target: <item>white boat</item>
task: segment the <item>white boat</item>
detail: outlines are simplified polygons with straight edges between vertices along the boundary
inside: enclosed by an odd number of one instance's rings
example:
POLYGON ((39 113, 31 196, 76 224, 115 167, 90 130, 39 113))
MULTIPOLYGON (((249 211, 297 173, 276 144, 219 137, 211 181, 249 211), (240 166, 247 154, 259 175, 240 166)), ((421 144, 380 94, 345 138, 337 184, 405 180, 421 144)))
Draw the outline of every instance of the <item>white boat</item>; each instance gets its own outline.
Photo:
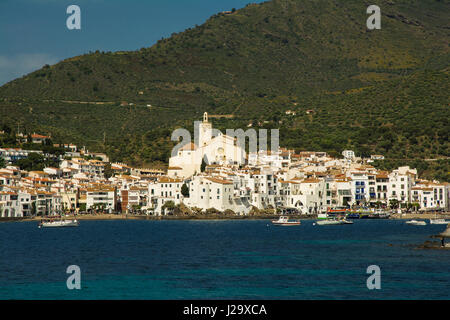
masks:
POLYGON ((411 221, 407 221, 406 224, 421 226, 424 226, 428 224, 424 221, 410 220, 411 221))
POLYGON ((321 220, 325 220, 329 218, 328 214, 326 213, 320 213, 322 214, 318 214, 318 219, 321 220))
POLYGON ((289 222, 289 218, 286 216, 280 216, 278 220, 273 220, 272 223, 273 225, 278 226, 297 226, 301 224, 301 222, 296 220, 290 221, 289 222))
POLYGON ((342 219, 341 220, 333 219, 328 219, 324 220, 319 220, 316 222, 318 226, 319 225, 340 225, 349 224, 353 224, 353 222, 342 219))
POLYGON ((79 226, 79 222, 76 220, 58 220, 46 219, 48 220, 43 220, 40 222, 38 227, 41 228, 64 227, 75 227, 79 226))
POLYGON ((445 225, 450 224, 450 221, 446 221, 445 219, 440 219, 434 218, 436 219, 430 219, 430 224, 445 225))

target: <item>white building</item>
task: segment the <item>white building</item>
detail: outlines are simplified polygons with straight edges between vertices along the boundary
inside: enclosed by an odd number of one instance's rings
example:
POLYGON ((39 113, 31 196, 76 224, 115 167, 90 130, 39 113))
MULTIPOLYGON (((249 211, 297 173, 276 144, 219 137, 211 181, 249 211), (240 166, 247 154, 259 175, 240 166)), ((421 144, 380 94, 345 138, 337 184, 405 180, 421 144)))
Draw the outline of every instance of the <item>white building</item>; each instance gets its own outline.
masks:
POLYGON ((355 158, 355 152, 351 150, 345 150, 342 152, 342 156, 343 155, 345 159, 347 159, 351 160, 355 158))
POLYGON ((160 215, 165 214, 164 206, 167 202, 172 201, 176 205, 180 204, 183 199, 181 192, 182 185, 184 183, 182 179, 174 179, 166 177, 160 177, 156 182, 148 185, 148 195, 150 199, 152 208, 153 208, 155 215, 160 215))
POLYGON ((417 175, 417 170, 413 170, 408 166, 404 166, 392 171, 389 175, 389 180, 388 195, 389 201, 396 200, 400 203, 407 203, 411 202, 411 189, 415 182, 415 179, 417 175))
POLYGON ((205 112, 203 122, 199 124, 198 130, 199 134, 198 145, 191 143, 187 144, 178 150, 177 155, 170 158, 168 175, 171 177, 180 177, 187 178, 201 171, 201 166, 203 159, 208 164, 235 165, 241 165, 245 163, 245 150, 236 145, 236 138, 219 133, 217 136, 213 136, 212 124, 208 120, 208 116, 205 112))
POLYGON ((447 198, 448 190, 448 185, 435 183, 421 183, 416 186, 412 187, 411 192, 411 199, 412 203, 419 203, 421 210, 448 210, 448 196, 447 198))
POLYGON ((106 210, 111 213, 116 209, 116 188, 108 186, 96 186, 87 189, 86 198, 86 210, 92 210, 99 209, 106 210))
POLYGON ((189 185, 190 191, 190 197, 184 200, 188 206, 200 208, 204 210, 211 209, 213 208, 220 211, 224 211, 228 209, 232 210, 236 210, 234 202, 234 186, 232 181, 222 179, 213 177, 195 176, 189 185))
POLYGON ((60 169, 71 169, 76 170, 76 173, 72 172, 72 175, 75 176, 75 174, 83 174, 87 176, 92 177, 103 178, 104 174, 105 166, 103 162, 96 160, 85 160, 81 158, 74 158, 71 160, 63 160, 60 165, 60 169))

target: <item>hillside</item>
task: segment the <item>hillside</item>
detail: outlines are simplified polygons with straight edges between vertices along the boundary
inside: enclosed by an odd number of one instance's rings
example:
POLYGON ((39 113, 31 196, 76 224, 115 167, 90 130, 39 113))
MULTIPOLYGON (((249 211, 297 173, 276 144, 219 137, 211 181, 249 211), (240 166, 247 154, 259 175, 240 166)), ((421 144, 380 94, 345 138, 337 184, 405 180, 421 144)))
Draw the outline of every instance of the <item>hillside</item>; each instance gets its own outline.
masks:
MULTIPOLYGON (((235 118, 214 120, 214 125, 223 128, 246 128, 249 123, 281 129, 283 145, 299 149, 318 149, 336 153, 345 148, 354 148, 359 154, 382 153, 393 159, 438 158, 449 156, 448 130, 449 106, 449 1, 425 0, 368 1, 354 0, 276 0, 257 5, 250 5, 231 14, 217 14, 201 25, 160 41, 152 47, 130 52, 92 53, 72 58, 44 68, 0 87, 0 121, 15 127, 19 121, 26 129, 51 132, 55 139, 70 139, 95 149, 108 151, 113 159, 139 164, 157 160, 166 161, 169 154, 171 130, 177 126, 192 128, 192 119, 199 119, 204 111, 216 114, 232 114, 235 118), (382 8, 382 29, 370 31, 366 27, 366 7, 376 3, 382 8), (286 116, 285 110, 296 110, 296 116, 286 116), (134 106, 120 106, 120 101, 127 101, 134 106), (305 110, 315 110, 308 116, 305 110)), ((444 161, 439 177, 448 173, 448 161, 444 161)))

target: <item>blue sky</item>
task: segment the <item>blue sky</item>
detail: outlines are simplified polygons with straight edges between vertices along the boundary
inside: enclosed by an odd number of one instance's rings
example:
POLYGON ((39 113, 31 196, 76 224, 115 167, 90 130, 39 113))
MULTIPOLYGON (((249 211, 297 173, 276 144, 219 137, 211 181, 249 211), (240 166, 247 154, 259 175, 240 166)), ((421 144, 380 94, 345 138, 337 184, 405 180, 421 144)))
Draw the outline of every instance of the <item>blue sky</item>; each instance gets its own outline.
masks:
POLYGON ((241 8, 249 3, 264 2, 260 0, 74 0, 70 1, 62 0, 0 0, 0 85, 40 68, 46 64, 53 64, 70 57, 97 50, 104 51, 134 50, 150 46, 163 37, 168 37, 174 32, 179 32, 193 26, 202 24, 212 15, 221 11, 241 8), (81 30, 67 30, 66 21, 69 16, 66 12, 67 7, 73 4, 78 5, 81 9, 81 30))

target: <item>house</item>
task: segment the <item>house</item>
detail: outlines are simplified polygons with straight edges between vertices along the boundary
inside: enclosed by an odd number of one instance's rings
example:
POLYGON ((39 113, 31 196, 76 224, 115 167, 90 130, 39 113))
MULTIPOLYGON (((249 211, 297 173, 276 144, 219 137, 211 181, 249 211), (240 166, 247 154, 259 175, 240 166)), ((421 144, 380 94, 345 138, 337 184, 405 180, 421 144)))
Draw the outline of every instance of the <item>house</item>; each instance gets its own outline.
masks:
POLYGON ((371 155, 371 160, 383 160, 386 158, 382 155, 371 155))
POLYGON ((42 135, 34 133, 31 136, 32 140, 32 143, 37 144, 42 144, 47 140, 51 139, 51 137, 49 136, 42 135))
POLYGON ((389 175, 388 197, 389 201, 395 200, 401 203, 407 203, 411 202, 411 189, 415 182, 417 174, 417 170, 413 170, 408 166, 404 166, 392 171, 389 175))
POLYGON ((186 203, 188 206, 195 207, 205 210, 213 208, 220 211, 224 211, 228 209, 232 210, 235 209, 233 200, 234 196, 234 191, 233 182, 224 179, 206 176, 195 176, 189 185, 190 193, 190 197, 186 199, 186 203))
POLYGON ((25 159, 32 153, 37 153, 42 155, 44 153, 41 151, 27 150, 23 150, 19 148, 0 148, 0 157, 4 159, 7 162, 14 162, 18 160, 25 159))
POLYGON ((180 204, 183 198, 181 192, 181 188, 184 183, 182 179, 176 178, 164 177, 160 177, 157 181, 148 185, 148 196, 151 202, 152 209, 156 215, 161 215, 166 213, 163 208, 166 202, 172 201, 175 205, 180 204))
POLYGON ((351 150, 345 150, 342 152, 342 156, 343 155, 345 159, 350 160, 354 159, 355 157, 355 152, 351 150))
POLYGON ((102 185, 92 186, 87 189, 86 196, 86 210, 105 210, 111 214, 116 208, 117 201, 116 194, 116 188, 112 186, 102 185))

